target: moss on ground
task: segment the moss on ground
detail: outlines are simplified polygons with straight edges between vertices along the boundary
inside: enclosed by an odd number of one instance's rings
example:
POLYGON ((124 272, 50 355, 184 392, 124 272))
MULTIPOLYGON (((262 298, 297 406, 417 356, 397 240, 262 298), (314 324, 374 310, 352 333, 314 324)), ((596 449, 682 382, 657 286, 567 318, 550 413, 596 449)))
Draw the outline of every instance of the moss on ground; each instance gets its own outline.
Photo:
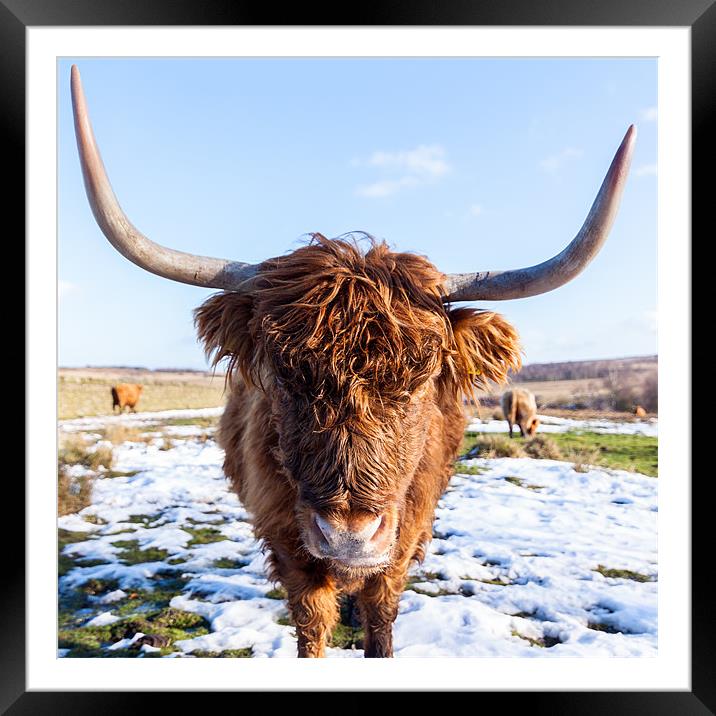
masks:
POLYGON ((177 641, 195 638, 209 633, 209 623, 199 615, 172 608, 164 608, 142 616, 132 615, 111 624, 102 626, 82 626, 72 629, 60 629, 58 635, 58 648, 71 649, 67 656, 104 657, 117 655, 106 648, 123 639, 132 638, 139 633, 146 635, 130 648, 123 650, 125 656, 137 657, 143 642, 161 648, 157 654, 162 655, 176 650, 173 644, 177 641))
POLYGON ((268 591, 265 596, 270 599, 283 600, 288 598, 287 590, 286 592, 285 588, 280 585, 268 591))
POLYGON ((120 540, 110 543, 114 546, 117 547, 122 551, 117 555, 118 560, 126 564, 132 565, 166 560, 168 556, 167 550, 155 548, 139 549, 139 540, 120 540))
POLYGON ((454 470, 455 474, 470 475, 478 475, 483 474, 489 470, 485 467, 472 465, 468 465, 458 460, 454 465, 454 470))
POLYGON ((633 571, 624 569, 612 569, 600 564, 594 571, 598 572, 608 578, 615 578, 626 579, 641 582, 649 582, 655 580, 650 576, 633 571))
POLYGON ((211 527, 188 527, 184 526, 182 529, 192 535, 192 538, 188 545, 190 547, 202 544, 214 543, 217 542, 227 540, 228 538, 218 530, 211 527))
POLYGON ((197 650, 190 652, 191 656, 199 658, 249 658, 253 657, 253 650, 250 646, 246 648, 238 649, 227 649, 220 652, 216 652, 200 650, 197 650))
POLYGON ((538 491, 544 488, 542 486, 534 484, 530 484, 526 483, 523 479, 515 476, 508 476, 504 478, 504 479, 514 485, 520 487, 534 491, 538 491))

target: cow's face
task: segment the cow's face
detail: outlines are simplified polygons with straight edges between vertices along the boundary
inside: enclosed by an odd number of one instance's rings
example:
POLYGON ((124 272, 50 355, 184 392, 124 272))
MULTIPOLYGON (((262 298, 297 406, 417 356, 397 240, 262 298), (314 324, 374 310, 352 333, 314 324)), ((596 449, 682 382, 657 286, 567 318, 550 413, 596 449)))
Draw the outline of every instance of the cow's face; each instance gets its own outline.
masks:
POLYGON ((539 424, 539 419, 535 417, 530 422, 528 428, 528 433, 530 437, 534 436, 538 428, 539 424))
POLYGON ((358 574, 378 570, 388 562, 421 455, 432 431, 442 430, 440 406, 444 401, 459 402, 462 392, 484 381, 504 378, 507 370, 520 362, 515 331, 496 314, 465 309, 446 310, 441 299, 441 275, 424 257, 391 253, 385 245, 373 246, 365 255, 349 242, 320 239, 288 256, 266 262, 258 288, 251 297, 223 293, 208 300, 197 312, 197 326, 208 350, 217 358, 230 357, 230 369, 242 371, 245 380, 264 391, 271 404, 273 425, 278 436, 277 458, 295 489, 297 523, 305 548, 316 558, 330 560, 336 569, 358 574))

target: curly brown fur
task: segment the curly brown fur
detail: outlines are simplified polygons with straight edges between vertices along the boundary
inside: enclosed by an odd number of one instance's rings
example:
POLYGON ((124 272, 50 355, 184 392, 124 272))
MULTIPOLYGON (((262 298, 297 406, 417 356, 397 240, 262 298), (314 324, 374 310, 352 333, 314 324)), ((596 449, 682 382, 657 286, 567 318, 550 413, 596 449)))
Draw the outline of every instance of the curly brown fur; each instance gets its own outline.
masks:
POLYGON ((208 299, 194 314, 199 335, 215 363, 227 357, 231 393, 220 425, 220 441, 225 450, 224 469, 241 501, 252 514, 255 532, 268 550, 272 578, 285 585, 298 633, 299 656, 320 656, 338 614, 338 594, 355 592, 366 630, 366 656, 392 656, 392 625, 411 559, 420 559, 430 538, 435 505, 447 485, 464 429, 462 395, 489 381, 501 381, 521 362, 516 331, 497 314, 465 308, 451 310, 443 305, 443 276, 424 257, 391 251, 385 244, 372 242, 366 252, 352 242, 314 235, 312 242, 288 255, 263 262, 253 294, 220 293, 208 299), (316 557, 311 546, 312 514, 348 523, 358 515, 383 515, 392 528, 388 562, 372 567, 351 567, 333 559, 316 557))

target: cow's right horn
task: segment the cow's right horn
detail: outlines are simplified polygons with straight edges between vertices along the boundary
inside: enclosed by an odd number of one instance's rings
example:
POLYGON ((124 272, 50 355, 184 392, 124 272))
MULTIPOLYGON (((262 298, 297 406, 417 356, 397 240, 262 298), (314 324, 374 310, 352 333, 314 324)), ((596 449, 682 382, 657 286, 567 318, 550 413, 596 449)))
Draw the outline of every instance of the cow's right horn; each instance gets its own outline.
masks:
POLYGON ((550 291, 568 282, 578 275, 597 254, 606 240, 615 217, 628 173, 636 137, 636 128, 632 124, 627 131, 616 153, 585 222, 577 235, 563 251, 543 263, 530 267, 506 271, 489 271, 448 275, 446 282, 445 301, 506 300, 533 296, 550 291))
POLYGON ((75 130, 86 193, 97 223, 109 241, 120 253, 143 269, 169 279, 198 286, 228 290, 250 290, 258 266, 235 261, 199 256, 169 249, 150 240, 134 227, 120 207, 107 176, 92 130, 78 68, 73 64, 71 71, 71 85, 75 130))

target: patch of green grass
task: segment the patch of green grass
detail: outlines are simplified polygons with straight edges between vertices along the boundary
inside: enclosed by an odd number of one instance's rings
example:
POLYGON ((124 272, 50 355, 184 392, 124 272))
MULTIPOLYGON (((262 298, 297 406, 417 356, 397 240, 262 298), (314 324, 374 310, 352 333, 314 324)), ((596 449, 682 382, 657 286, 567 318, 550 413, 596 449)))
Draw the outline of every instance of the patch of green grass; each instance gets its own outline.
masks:
POLYGON ((64 576, 72 569, 77 566, 75 559, 71 557, 66 555, 60 554, 58 557, 58 577, 64 576))
POLYGON ((74 629, 61 629, 58 633, 58 648, 81 649, 85 649, 96 650, 112 642, 112 632, 109 625, 101 627, 81 627, 74 629))
POLYGON ((284 587, 278 586, 268 591, 265 596, 270 599, 283 600, 287 599, 288 595, 284 587))
POLYGON ((425 572, 421 574, 409 576, 404 587, 404 591, 408 589, 422 595, 432 597, 442 596, 455 593, 442 587, 435 590, 426 590, 416 585, 427 582, 437 582, 443 580, 443 574, 432 572, 425 572))
POLYGON ((276 619, 276 623, 280 625, 287 626, 295 626, 295 623, 289 613, 276 619))
POLYGON ((536 491, 543 489, 543 487, 535 484, 530 484, 526 483, 523 479, 513 476, 508 476, 504 478, 504 479, 514 485, 522 488, 531 490, 536 491))
POLYGON ((208 622, 200 615, 192 612, 185 611, 170 607, 166 607, 159 612, 153 619, 153 624, 163 627, 168 627, 186 630, 204 626, 208 626, 208 622))
POLYGON ((468 465, 458 460, 454 465, 454 470, 456 474, 471 475, 479 475, 487 472, 487 468, 482 466, 468 465))
POLYGON ((67 545, 79 542, 86 541, 89 537, 88 533, 82 532, 74 532, 62 529, 58 529, 58 576, 61 577, 67 574, 73 568, 77 566, 77 562, 80 558, 62 554, 62 552, 67 545))
POLYGON ((590 432, 581 432, 571 431, 564 433, 554 433, 549 436, 557 443, 564 454, 566 460, 574 460, 570 456, 576 454, 578 458, 581 450, 596 451, 594 465, 639 472, 654 477, 658 476, 658 438, 643 435, 605 434, 590 432))
POLYGON ((236 559, 223 557, 216 559, 212 563, 214 567, 221 569, 239 569, 245 566, 248 563, 236 559))
MULTIPOLYGON (((136 658, 138 652, 124 649, 109 650, 105 648, 100 648, 74 647, 65 656, 65 658, 136 658)), ((149 656, 147 653, 144 657, 149 656)))
POLYGON ((363 648, 364 632, 363 628, 350 626, 339 623, 334 628, 330 637, 330 646, 342 649, 348 649, 355 648, 359 649, 363 648))
POLYGON ((609 434, 573 430, 562 433, 550 433, 549 437, 539 435, 529 440, 520 437, 510 438, 478 433, 466 433, 459 454, 483 457, 517 457, 526 456, 566 460, 575 463, 575 469, 585 471, 587 463, 598 466, 637 472, 654 477, 658 476, 658 438, 644 435, 609 434))
POLYGON ((168 554, 167 550, 155 548, 139 549, 139 540, 120 540, 111 543, 122 550, 118 555, 118 559, 126 564, 132 565, 166 560, 168 554))
POLYGON ((198 650, 190 652, 192 656, 200 658, 249 658, 253 657, 253 650, 251 646, 246 648, 238 649, 229 649, 217 652, 198 650))
MULTIPOLYGON (((69 656, 75 657, 81 656, 93 657, 114 656, 113 652, 105 653, 109 645, 125 638, 131 638, 140 631, 148 637, 141 642, 151 643, 161 648, 159 655, 170 653, 174 650, 173 643, 179 640, 189 639, 209 633, 209 624, 204 618, 196 614, 172 608, 164 608, 149 614, 128 616, 112 624, 103 626, 82 626, 75 628, 60 628, 58 635, 58 647, 71 649, 69 656)), ((141 643, 137 643, 136 648, 125 650, 124 656, 137 657, 141 643)))
POLYGON ((119 612, 127 614, 141 610, 155 612, 168 607, 172 598, 182 593, 187 583, 185 578, 171 574, 158 574, 152 581, 154 585, 151 589, 137 589, 130 592, 130 598, 120 607, 119 612))
POLYGON ((624 569, 612 569, 600 564, 594 571, 596 571, 608 578, 616 578, 627 579, 639 582, 647 582, 654 581, 651 576, 624 569))
POLYGON ((228 538, 218 530, 211 527, 188 527, 184 526, 182 529, 192 535, 192 538, 188 545, 190 547, 201 544, 215 543, 216 542, 227 540, 228 538))

